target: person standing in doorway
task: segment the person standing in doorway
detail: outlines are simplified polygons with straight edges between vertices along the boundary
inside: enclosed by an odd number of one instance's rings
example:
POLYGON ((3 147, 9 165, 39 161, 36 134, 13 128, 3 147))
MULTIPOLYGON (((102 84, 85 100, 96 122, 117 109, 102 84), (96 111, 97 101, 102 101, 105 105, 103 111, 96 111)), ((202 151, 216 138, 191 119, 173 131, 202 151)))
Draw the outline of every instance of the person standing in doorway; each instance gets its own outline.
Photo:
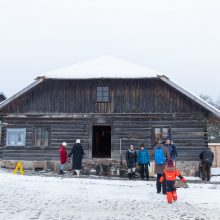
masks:
POLYGON ((142 143, 140 146, 140 151, 138 153, 138 163, 140 167, 140 172, 141 180, 144 180, 145 176, 147 181, 149 180, 149 173, 148 166, 150 166, 150 158, 147 150, 144 146, 142 143))
POLYGON ((201 152, 199 157, 200 157, 202 168, 202 180, 206 181, 210 181, 211 175, 211 167, 214 159, 214 155, 210 148, 208 148, 206 149, 201 152))
POLYGON ((126 159, 128 170, 128 178, 131 179, 133 178, 131 177, 135 177, 136 164, 137 160, 137 154, 135 150, 133 145, 131 144, 128 149, 126 153, 126 159))
POLYGON ((72 155, 72 164, 73 174, 78 175, 80 174, 80 172, 82 164, 82 159, 84 155, 84 151, 82 146, 80 142, 80 139, 77 139, 76 142, 76 144, 74 144, 69 154, 68 153, 68 157, 69 159, 72 155))
POLYGON ((68 143, 64 142, 60 145, 59 154, 60 152, 60 173, 61 175, 64 174, 64 166, 67 161, 67 149, 66 151, 67 144, 68 143))
POLYGON ((154 156, 155 158, 155 174, 157 174, 157 178, 156 185, 157 193, 161 193, 161 189, 162 187, 162 192, 165 196, 166 194, 166 183, 164 180, 162 184, 161 185, 160 179, 163 174, 164 170, 166 166, 167 161, 170 160, 170 155, 168 149, 163 145, 163 141, 161 140, 159 140, 155 148, 154 156))

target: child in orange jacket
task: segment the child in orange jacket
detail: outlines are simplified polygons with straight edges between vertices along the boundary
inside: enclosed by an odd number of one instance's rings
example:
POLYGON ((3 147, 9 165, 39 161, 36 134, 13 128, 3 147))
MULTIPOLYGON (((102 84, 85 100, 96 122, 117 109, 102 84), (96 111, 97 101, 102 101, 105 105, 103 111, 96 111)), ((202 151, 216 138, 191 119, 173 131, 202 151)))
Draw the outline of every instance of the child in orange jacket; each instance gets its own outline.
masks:
POLYGON ((160 179, 161 184, 164 180, 166 183, 166 191, 167 199, 168 203, 172 204, 172 200, 176 201, 177 200, 177 196, 175 184, 176 179, 177 175, 181 180, 182 182, 186 182, 186 179, 183 177, 178 169, 176 169, 172 160, 169 160, 167 166, 164 170, 164 172, 160 179))

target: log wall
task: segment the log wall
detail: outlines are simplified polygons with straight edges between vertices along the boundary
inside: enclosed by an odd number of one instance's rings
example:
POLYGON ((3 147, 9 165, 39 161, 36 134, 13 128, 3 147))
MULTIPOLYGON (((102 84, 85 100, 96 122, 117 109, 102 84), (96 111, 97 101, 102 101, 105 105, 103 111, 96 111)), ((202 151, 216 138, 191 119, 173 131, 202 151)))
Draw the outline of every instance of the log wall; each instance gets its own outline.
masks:
POLYGON ((194 115, 190 114, 155 114, 111 115, 98 115, 81 114, 67 117, 56 117, 44 116, 34 117, 28 116, 19 118, 15 116, 5 117, 4 121, 8 123, 8 126, 4 128, 2 133, 3 143, 3 151, 2 158, 6 160, 11 159, 34 160, 54 160, 59 159, 59 145, 64 141, 68 143, 68 152, 77 139, 80 138, 86 154, 85 158, 91 158, 92 146, 92 125, 110 125, 112 132, 112 150, 111 159, 120 159, 120 138, 122 142, 122 150, 123 160, 127 149, 130 144, 137 146, 142 143, 147 144, 151 157, 153 157, 153 152, 154 150, 152 144, 153 131, 155 127, 169 127, 171 131, 171 136, 175 143, 178 151, 178 160, 190 161, 195 161, 200 160, 198 156, 201 151, 208 146, 207 126, 206 119, 203 114, 198 114, 194 115), (12 147, 6 146, 6 128, 27 128, 26 143, 26 147, 12 147), (33 145, 33 128, 40 125, 50 127, 50 143, 49 147, 41 148, 33 145))

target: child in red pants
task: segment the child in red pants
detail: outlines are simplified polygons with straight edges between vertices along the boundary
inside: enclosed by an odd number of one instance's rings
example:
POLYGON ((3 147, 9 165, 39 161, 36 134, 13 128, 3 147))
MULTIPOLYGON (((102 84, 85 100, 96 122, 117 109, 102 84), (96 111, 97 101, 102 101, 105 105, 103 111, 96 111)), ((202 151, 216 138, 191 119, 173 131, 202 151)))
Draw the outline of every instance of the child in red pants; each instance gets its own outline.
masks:
POLYGON ((172 160, 169 160, 167 166, 164 170, 164 172, 160 179, 161 184, 164 180, 166 183, 166 188, 167 202, 171 204, 173 200, 176 201, 177 199, 177 195, 175 185, 176 177, 178 176, 181 180, 182 182, 186 182, 186 179, 183 177, 178 169, 176 169, 172 160))

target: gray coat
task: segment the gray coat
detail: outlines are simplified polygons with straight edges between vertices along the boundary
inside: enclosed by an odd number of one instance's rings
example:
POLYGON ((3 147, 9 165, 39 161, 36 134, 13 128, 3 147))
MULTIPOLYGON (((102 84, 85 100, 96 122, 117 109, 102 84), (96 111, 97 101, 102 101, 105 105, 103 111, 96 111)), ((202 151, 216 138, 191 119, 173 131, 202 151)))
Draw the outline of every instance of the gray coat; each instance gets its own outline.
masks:
POLYGON ((166 160, 164 164, 163 165, 159 165, 155 163, 155 174, 163 174, 167 161, 170 160, 170 155, 168 150, 163 144, 160 144, 156 145, 154 153, 154 155, 157 148, 161 148, 162 146, 164 153, 164 154, 166 158, 166 160))

